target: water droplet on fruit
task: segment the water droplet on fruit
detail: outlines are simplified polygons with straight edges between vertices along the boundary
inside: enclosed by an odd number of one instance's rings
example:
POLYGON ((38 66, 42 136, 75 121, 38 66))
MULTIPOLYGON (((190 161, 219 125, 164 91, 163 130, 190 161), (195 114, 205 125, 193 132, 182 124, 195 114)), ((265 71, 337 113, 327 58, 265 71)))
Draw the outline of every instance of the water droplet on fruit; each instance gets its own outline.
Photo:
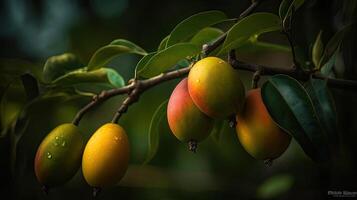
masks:
POLYGON ((219 64, 222 64, 223 62, 224 61, 219 61, 219 64))
POLYGON ((56 142, 53 143, 55 144, 53 145, 58 146, 58 143, 56 142))
POLYGON ((52 158, 52 154, 49 152, 47 152, 47 158, 50 159, 52 158))
POLYGON ((57 140, 60 138, 57 136, 54 138, 57 140))
POLYGON ((198 79, 195 81, 198 83, 201 81, 198 79))
POLYGON ((61 145, 63 147, 67 146, 66 145, 66 141, 63 141, 61 145))
POLYGON ((122 140, 122 138, 117 136, 115 136, 114 140, 115 138, 115 142, 118 142, 122 140))

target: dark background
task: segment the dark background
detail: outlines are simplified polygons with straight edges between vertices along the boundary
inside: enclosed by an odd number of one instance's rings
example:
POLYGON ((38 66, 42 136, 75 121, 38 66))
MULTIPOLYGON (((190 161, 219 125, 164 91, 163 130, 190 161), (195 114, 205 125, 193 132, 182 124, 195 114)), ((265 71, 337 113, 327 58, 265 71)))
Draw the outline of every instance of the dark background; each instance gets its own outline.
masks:
MULTIPOLYGON (((340 149, 335 149, 333 162, 323 165, 312 162, 303 152, 294 140, 287 151, 269 167, 249 156, 239 144, 234 130, 226 125, 219 142, 209 138, 200 145, 198 153, 194 154, 188 151, 186 146, 175 139, 165 124, 160 139, 160 145, 157 155, 148 165, 141 165, 147 153, 147 135, 151 118, 158 105, 168 98, 178 79, 163 84, 145 93, 137 104, 130 107, 129 111, 119 122, 127 131, 131 144, 131 157, 130 166, 125 177, 116 187, 105 189, 98 199, 301 199, 327 199, 327 191, 357 191, 356 153, 357 129, 357 91, 332 89, 337 111, 340 141, 340 149)), ((2 0, 0 4, 0 57, 2 64, 7 62, 35 65, 40 72, 47 57, 70 51, 78 56, 86 64, 95 50, 118 38, 125 38, 141 46, 149 52, 155 50, 161 41, 180 21, 197 12, 214 9, 223 11, 230 17, 237 17, 251 2, 244 0, 183 0, 179 1, 113 0, 72 1, 68 0, 38 1, 14 0, 2 0)), ((14 155, 10 136, 1 135, 0 152, 0 190, 3 197, 10 195, 10 199, 67 199, 90 198, 91 189, 85 182, 80 170, 74 178, 64 186, 54 189, 45 197, 33 173, 33 160, 38 145, 48 132, 59 124, 71 121, 75 114, 90 99, 86 98, 47 101, 36 104, 29 111, 30 121, 22 136, 18 139, 16 161, 12 166, 11 161, 14 155)), ((348 1, 331 0, 307 1, 297 13, 293 29, 294 39, 305 52, 305 56, 309 58, 311 46, 319 31, 323 29, 323 40, 325 44, 335 32, 356 18, 356 2, 352 0, 348 1)), ((101 125, 110 120, 123 97, 115 97, 87 114, 81 122, 80 127, 85 134, 86 140, 101 125)), ((341 78, 356 79, 356 65, 354 61, 356 46, 356 29, 354 25, 342 44, 342 52, 339 56, 343 66, 336 74, 341 78)), ((240 55, 243 60, 254 63, 283 67, 290 67, 292 58, 288 53, 274 52, 261 52, 256 54, 240 55)), ((15 82, 7 97, 5 107, 1 111, 8 118, 18 111, 24 101, 23 89, 15 82)), ((127 82, 133 75, 135 65, 139 58, 127 55, 117 59, 109 65, 120 72, 127 82)), ((277 13, 280 0, 264 0, 257 10, 277 13)), ((278 33, 266 37, 283 44, 287 44, 285 39, 278 33)), ((252 74, 243 72, 243 80, 248 88, 252 74)))

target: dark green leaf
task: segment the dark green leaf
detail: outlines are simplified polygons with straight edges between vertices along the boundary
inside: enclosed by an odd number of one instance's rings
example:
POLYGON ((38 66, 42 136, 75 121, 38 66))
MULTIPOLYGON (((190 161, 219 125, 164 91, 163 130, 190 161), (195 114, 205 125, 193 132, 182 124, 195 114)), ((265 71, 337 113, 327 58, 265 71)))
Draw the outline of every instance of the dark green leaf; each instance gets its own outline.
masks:
POLYGON ((0 90, 5 87, 6 87, 8 83, 10 83, 13 79, 17 78, 26 73, 30 73, 35 77, 40 80, 42 80, 42 68, 38 65, 28 61, 19 59, 12 59, 0 58, 0 90))
POLYGON ((115 87, 121 87, 125 85, 125 83, 123 79, 114 69, 108 68, 101 68, 96 70, 90 71, 88 71, 84 68, 78 70, 70 72, 52 82, 52 84, 57 85, 66 86, 84 83, 108 83, 115 87))
POLYGON ((292 135, 295 138, 307 155, 316 161, 323 161, 328 159, 329 155, 327 142, 325 133, 321 130, 319 121, 316 115, 316 113, 310 98, 302 85, 294 79, 286 75, 276 75, 271 77, 268 81, 263 84, 262 89, 262 98, 270 114, 277 124, 292 135))
POLYGON ((167 45, 167 42, 170 36, 171 35, 167 35, 160 43, 158 47, 157 51, 161 51, 165 49, 167 45))
POLYGON ((190 43, 181 43, 172 46, 154 55, 139 72, 139 75, 143 77, 148 78, 159 74, 164 72, 175 65, 177 62, 185 58, 195 56, 195 55, 200 53, 201 49, 195 45, 190 43))
POLYGON ((282 0, 282 1, 279 8, 279 15, 281 19, 281 20, 285 20, 287 17, 291 15, 292 10, 293 6, 295 11, 296 10, 303 5, 304 1, 305 0, 282 0))
POLYGON ((0 111, 0 118, 1 128, 0 137, 4 137, 9 131, 11 127, 14 122, 18 117, 21 111, 23 106, 23 102, 16 102, 10 101, 9 97, 12 91, 16 86, 16 82, 14 81, 9 83, 8 83, 6 87, 4 89, 1 94, 0 111))
POLYGON ((27 101, 30 101, 37 97, 39 94, 39 90, 38 83, 35 77, 28 73, 21 75, 21 78, 23 86, 24 87, 27 98, 27 101))
POLYGON ((335 35, 330 39, 328 43, 327 43, 322 56, 319 63, 318 67, 319 69, 326 63, 339 47, 342 41, 344 36, 351 26, 349 25, 347 26, 335 33, 335 35))
POLYGON ((310 79, 305 85, 306 90, 311 98, 314 106, 316 110, 317 116, 321 123, 322 127, 327 134, 328 138, 330 144, 335 145, 338 143, 338 133, 337 124, 336 111, 334 101, 330 93, 326 84, 326 81, 322 80, 314 79, 310 79))
POLYGON ((170 37, 167 42, 167 47, 171 46, 177 43, 184 42, 188 40, 199 31, 204 28, 218 23, 227 19, 227 17, 223 12, 219 11, 206 11, 191 16, 180 23, 174 28, 170 35, 170 37))
POLYGON ((282 195, 292 188, 294 181, 293 177, 290 175, 276 175, 264 181, 262 185, 258 188, 257 193, 257 197, 261 199, 275 199, 282 195))
POLYGON ((129 41, 124 42, 124 40, 115 40, 113 44, 110 44, 101 48, 97 50, 91 58, 88 64, 88 70, 94 70, 102 67, 109 63, 111 60, 120 55, 127 53, 132 53, 140 55, 145 55, 147 54, 143 49, 132 43, 127 42, 129 41), (120 43, 120 45, 115 44, 116 43, 120 43))
POLYGON ((191 43, 195 44, 200 47, 202 47, 203 44, 205 44, 209 43, 213 41, 223 34, 224 32, 220 29, 211 27, 207 27, 201 30, 195 35, 193 37, 191 40, 191 43))
POLYGON ((160 134, 159 127, 161 123, 162 119, 164 119, 166 115, 166 112, 168 100, 166 100, 158 107, 153 116, 150 124, 148 142, 148 146, 149 148, 148 153, 144 162, 144 164, 146 164, 150 162, 155 155, 157 151, 159 146, 160 134))
POLYGON ((310 65, 313 64, 309 61, 309 57, 307 51, 300 46, 296 45, 298 46, 294 46, 295 52, 295 54, 297 61, 304 70, 309 70, 313 68, 314 67, 310 65))
POLYGON ((323 52, 323 47, 324 49, 321 37, 322 35, 322 31, 320 31, 314 43, 312 51, 312 57, 313 65, 314 63, 315 67, 318 67, 320 62, 321 57, 323 52))
POLYGON ((226 38, 224 42, 221 50, 218 54, 223 54, 228 52, 229 50, 238 48, 248 42, 251 37, 257 37, 261 34, 267 32, 276 31, 281 29, 281 25, 279 17, 273 14, 269 13, 255 13, 241 20, 237 23, 229 30, 226 38))
POLYGON ((60 55, 59 55, 48 58, 44 66, 43 71, 43 77, 44 81, 49 82, 50 82, 67 73, 82 67, 83 65, 80 61, 74 54, 69 53, 65 53, 60 55))

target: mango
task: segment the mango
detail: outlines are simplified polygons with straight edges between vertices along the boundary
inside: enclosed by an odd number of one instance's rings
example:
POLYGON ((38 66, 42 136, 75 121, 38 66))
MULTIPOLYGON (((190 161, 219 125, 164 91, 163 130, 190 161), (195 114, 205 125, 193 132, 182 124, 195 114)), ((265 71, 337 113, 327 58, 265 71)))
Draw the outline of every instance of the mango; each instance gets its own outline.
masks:
POLYGON ((81 160, 84 144, 83 140, 82 135, 78 127, 70 123, 66 123, 59 126, 52 130, 43 140, 38 148, 35 158, 34 167, 36 176, 38 180, 43 186, 47 187, 52 187, 61 185, 70 180, 75 174, 80 166, 81 160))
POLYGON ((244 103, 245 91, 244 86, 240 78, 239 72, 225 61, 216 57, 207 57, 194 64, 188 75, 188 90, 191 97, 196 106, 204 113, 213 118, 227 118, 233 115, 233 116, 240 110, 244 103))
POLYGON ((191 98, 188 91, 188 82, 186 77, 178 84, 172 93, 169 100, 167 108, 167 117, 169 126, 172 132, 180 141, 185 142, 194 142, 190 145, 197 145, 197 143, 205 139, 210 133, 212 129, 213 125, 213 119, 201 112, 194 103, 191 98))
POLYGON ((88 184, 96 188, 100 188, 114 185, 123 177, 128 167, 129 159, 130 155, 129 142, 127 135, 125 131, 122 127, 117 124, 111 123, 107 123, 99 128, 91 137, 87 143, 84 152, 82 160, 82 171, 85 179, 88 184))
POLYGON ((248 153, 255 158, 261 160, 272 160, 278 157, 286 150, 289 145, 291 140, 291 136, 287 133, 282 130, 273 120, 270 115, 262 99, 260 89, 253 89, 248 92, 245 102, 245 105, 241 113, 237 115, 236 119, 237 119, 236 131, 241 144, 248 153))

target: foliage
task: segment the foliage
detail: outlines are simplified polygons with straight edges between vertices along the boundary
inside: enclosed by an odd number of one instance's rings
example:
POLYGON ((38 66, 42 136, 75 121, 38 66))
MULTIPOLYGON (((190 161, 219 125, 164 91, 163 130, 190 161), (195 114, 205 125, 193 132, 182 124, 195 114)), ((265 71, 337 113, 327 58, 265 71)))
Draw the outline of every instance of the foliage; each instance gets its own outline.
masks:
MULTIPOLYGON (((117 57, 123 57, 129 54, 133 54, 141 56, 136 64, 135 71, 135 80, 148 80, 161 74, 186 67, 206 56, 202 46, 216 44, 218 40, 224 36, 222 41, 209 56, 226 57, 233 49, 240 53, 254 53, 263 49, 270 52, 277 51, 292 53, 291 49, 298 51, 298 47, 294 46, 287 47, 286 44, 266 42, 261 39, 267 33, 283 36, 277 32, 285 31, 284 26, 294 16, 294 12, 304 4, 304 0, 283 0, 280 5, 278 15, 274 13, 260 12, 255 13, 241 19, 231 19, 222 11, 206 11, 192 15, 176 25, 161 41, 156 49, 152 52, 147 51, 133 42, 123 39, 117 39, 95 51, 85 65, 77 56, 71 53, 65 53, 48 58, 41 71, 36 71, 33 63, 16 63, 2 60, 0 77, 4 80, 1 84, 1 130, 0 138, 12 137, 12 163, 16 162, 16 153, 17 145, 29 122, 29 111, 34 104, 54 99, 58 102, 76 98, 93 97, 93 93, 87 92, 96 84, 102 84, 113 90, 123 88, 127 82, 119 72, 113 68, 109 67, 117 57), (25 102, 16 102, 16 107, 8 101, 8 95, 14 87, 27 98, 25 102), (228 20, 236 22, 227 30, 218 26, 228 20)), ((307 155, 316 162, 330 162, 332 149, 338 145, 339 138, 338 134, 335 102, 331 95, 326 81, 312 78, 305 79, 292 75, 277 74, 270 77, 262 85, 262 95, 264 103, 275 122, 295 139, 307 155)), ((314 64, 313 71, 307 71, 310 75, 314 73, 323 74, 325 78, 334 77, 334 70, 337 55, 341 52, 340 45, 350 26, 346 26, 334 34, 327 42, 323 40, 324 30, 319 31, 313 44, 309 62, 314 64)), ((148 131, 148 152, 144 162, 147 165, 157 153, 161 136, 160 127, 165 119, 167 101, 163 101, 153 114, 148 131)), ((265 198, 273 198, 286 191, 292 186, 293 180, 287 176, 277 176, 269 180, 258 189, 258 197, 265 198)), ((216 120, 212 134, 213 140, 220 144, 221 134, 227 120, 216 120)), ((128 66, 119 66, 123 68, 128 66)))

